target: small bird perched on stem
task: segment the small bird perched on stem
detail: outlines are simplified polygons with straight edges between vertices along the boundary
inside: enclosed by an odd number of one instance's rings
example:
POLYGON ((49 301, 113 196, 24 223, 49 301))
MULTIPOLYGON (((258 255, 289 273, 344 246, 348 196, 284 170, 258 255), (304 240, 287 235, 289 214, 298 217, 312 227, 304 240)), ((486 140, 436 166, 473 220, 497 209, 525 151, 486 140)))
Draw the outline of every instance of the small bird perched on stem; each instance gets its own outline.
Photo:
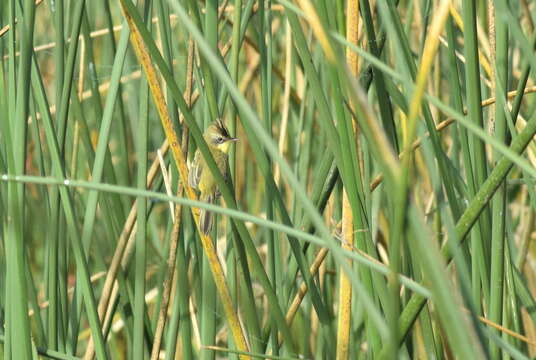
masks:
MULTIPOLYGON (((220 194, 216 180, 207 165, 202 154, 198 148, 195 153, 193 162, 190 166, 188 180, 190 186, 196 189, 200 192, 200 201, 211 203, 215 203, 220 194)), ((230 144, 238 139, 230 136, 228 131, 222 121, 218 119, 208 126, 203 136, 220 171, 225 178, 227 177, 228 163, 228 153, 230 144)), ((212 214, 208 211, 201 209, 199 224, 201 230, 204 234, 208 234, 213 226, 212 214)))

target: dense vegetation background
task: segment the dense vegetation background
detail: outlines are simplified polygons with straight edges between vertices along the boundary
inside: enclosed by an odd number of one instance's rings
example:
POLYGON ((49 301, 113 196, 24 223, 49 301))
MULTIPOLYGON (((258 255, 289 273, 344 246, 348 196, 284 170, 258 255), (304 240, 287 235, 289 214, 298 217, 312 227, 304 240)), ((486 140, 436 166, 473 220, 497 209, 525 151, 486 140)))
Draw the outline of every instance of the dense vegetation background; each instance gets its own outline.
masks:
POLYGON ((535 251, 536 169, 536 132, 534 3, 530 1, 364 0, 163 0, 130 1, 6 0, 0 2, 0 337, 3 359, 212 359, 216 358, 341 359, 449 359, 524 359, 536 355, 535 251), (185 180, 196 148, 204 155, 222 193, 221 206, 202 204, 185 180), (239 140, 230 151, 228 182, 221 176, 202 137, 203 129, 218 117, 239 140), (197 231, 200 206, 219 214, 209 237, 197 231))

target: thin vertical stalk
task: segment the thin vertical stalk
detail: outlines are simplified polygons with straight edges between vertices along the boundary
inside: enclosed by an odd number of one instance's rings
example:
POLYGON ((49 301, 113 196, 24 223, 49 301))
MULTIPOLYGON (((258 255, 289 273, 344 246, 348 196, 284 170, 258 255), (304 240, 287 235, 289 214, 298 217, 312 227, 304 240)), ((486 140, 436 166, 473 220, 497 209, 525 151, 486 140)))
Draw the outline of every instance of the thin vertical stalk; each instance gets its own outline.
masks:
MULTIPOLYGON (((210 269, 210 265, 206 256, 203 256, 201 273, 202 285, 201 311, 200 315, 201 319, 201 340, 204 345, 215 345, 217 304, 216 299, 216 290, 210 269)), ((219 0, 208 0, 205 4, 204 35, 211 47, 215 52, 219 52, 218 45, 218 8, 219 0)), ((206 66, 203 67, 203 72, 205 79, 210 78, 212 82, 205 82, 205 90, 207 94, 217 94, 217 81, 206 66)), ((209 101, 209 107, 205 107, 205 113, 211 123, 220 115, 213 102, 209 101)), ((215 358, 215 353, 212 349, 202 348, 200 355, 201 360, 210 360, 215 358)), ((215 216, 215 224, 212 239, 214 242, 217 238, 217 226, 220 216, 215 216)))
MULTIPOLYGON (((230 62, 229 71, 234 82, 238 83, 239 60, 242 41, 241 36, 242 14, 242 0, 234 0, 232 37, 230 62)), ((239 273, 238 266, 238 251, 229 256, 228 262, 229 274, 230 279, 229 284, 231 293, 235 294, 235 299, 238 299, 239 295, 240 281, 238 281, 239 273)), ((227 122, 231 135, 237 137, 237 122, 236 118, 237 112, 236 108, 233 102, 229 98, 228 105, 228 113, 227 122)), ((229 164, 229 175, 233 183, 236 184, 236 172, 237 168, 236 153, 236 146, 230 148, 228 160, 229 164)), ((254 328, 251 344, 253 351, 258 351, 257 341, 258 335, 258 319, 256 311, 251 311, 249 317, 254 328)), ((236 232, 228 231, 227 234, 228 239, 232 236, 236 244, 236 232)), ((255 306, 248 306, 253 302, 246 300, 246 308, 250 309, 255 306)), ((229 229, 232 229, 232 222, 228 220, 229 229)), ((234 360, 238 357, 232 354, 230 359, 234 360)), ((193 39, 190 38, 191 45, 194 44, 193 39)), ((231 338, 229 347, 233 347, 231 338)), ((251 285, 251 281, 246 284, 251 285)), ((247 290, 251 289, 250 285, 247 290)), ((248 293, 252 294, 252 290, 248 293)))
MULTIPOLYGON (((350 281, 347 274, 340 268, 339 283, 339 300, 337 332, 337 351, 336 356, 337 360, 346 360, 349 356, 349 349, 351 321, 352 315, 351 311, 352 297, 352 290, 350 281)), ((349 250, 353 249, 354 237, 354 224, 352 210, 347 193, 343 188, 342 201, 342 248, 349 250)), ((359 0, 348 0, 346 12, 348 20, 346 26, 346 36, 349 42, 357 45, 358 39, 359 0)), ((346 60, 350 69, 350 73, 355 77, 358 73, 358 59, 357 54, 347 48, 346 53, 346 60)), ((357 140, 357 134, 354 127, 352 134, 357 140)), ((351 262, 348 266, 352 267, 351 262)), ((355 216, 360 216, 356 213, 355 216)))
MULTIPOLYGON (((130 139, 127 124, 126 104, 122 97, 118 97, 116 106, 119 118, 117 129, 117 137, 120 145, 116 155, 122 160, 117 165, 117 179, 120 184, 129 184, 131 174, 128 161, 129 159, 129 151, 130 139)), ((113 30, 113 24, 112 13, 109 2, 103 2, 103 8, 104 18, 106 22, 106 27, 108 31, 108 35, 110 47, 110 59, 114 59, 117 51, 117 46, 113 30)), ((119 93, 123 93, 127 87, 120 86, 119 93)))
MULTIPOLYGON (((481 297, 482 283, 480 274, 485 274, 485 266, 482 235, 479 222, 477 222, 471 231, 471 243, 470 245, 472 253, 476 255, 471 263, 472 269, 472 286, 473 300, 475 304, 479 304, 481 297)), ((461 113, 463 110, 462 96, 455 51, 456 51, 455 32, 452 16, 450 16, 447 25, 447 33, 449 45, 448 50, 450 66, 453 72, 449 78, 450 87, 453 93, 452 100, 454 108, 461 113)), ((469 198, 473 198, 477 191, 473 169, 471 153, 469 145, 467 130, 462 126, 457 126, 457 130, 459 134, 459 140, 461 145, 464 167, 466 174, 467 191, 469 198)), ((477 310, 480 315, 481 307, 478 305, 477 310)), ((484 283, 484 289, 488 289, 488 285, 484 283)))
MULTIPOLYGON (((464 26, 464 35, 465 43, 464 52, 466 63, 466 69, 465 74, 468 115, 469 120, 479 127, 483 128, 483 117, 481 105, 481 97, 480 74, 478 53, 476 5, 475 1, 464 1, 462 14, 464 26)), ((476 188, 479 189, 487 177, 487 163, 484 145, 481 140, 477 138, 474 135, 469 137, 469 144, 473 158, 473 162, 476 188)), ((488 210, 484 210, 480 220, 480 228, 483 234, 482 238, 483 259, 485 264, 484 268, 489 270, 489 263, 490 253, 490 246, 486 239, 490 239, 489 232, 491 228, 488 210)), ((484 299, 489 299, 489 294, 484 294, 484 299)), ((483 279, 486 279, 486 275, 482 273, 483 279)))
MULTIPOLYGON (((489 320, 502 325, 503 315, 503 299, 505 279, 504 269, 505 263, 505 224, 507 195, 506 190, 506 180, 497 189, 492 202, 492 222, 490 296, 489 320)), ((492 45, 492 54, 495 54, 495 59, 490 60, 495 63, 495 78, 493 82, 496 100, 494 118, 494 135, 497 140, 504 143, 507 136, 507 128, 505 111, 507 108, 505 102, 508 86, 508 24, 498 13, 500 6, 494 7, 490 1, 490 8, 494 10, 488 21, 496 30, 490 34, 496 35, 495 50, 492 45)), ((490 345, 490 355, 492 359, 499 359, 500 355, 499 347, 491 340, 490 345)), ((501 155, 495 151, 494 158, 496 164, 501 155)), ((505 7, 505 1, 499 0, 505 7)), ((498 330, 492 330, 498 336, 498 330)))
MULTIPOLYGON (((24 234, 25 220, 24 216, 25 210, 25 190, 23 184, 8 184, 8 191, 7 228, 5 241, 6 251, 6 275, 8 282, 6 289, 6 296, 11 298, 7 310, 9 314, 7 328, 10 344, 6 356, 11 356, 15 359, 31 359, 31 345, 30 323, 28 315, 28 292, 25 271, 25 243, 24 234)), ((16 100, 15 108, 10 108, 8 132, 5 136, 8 152, 7 156, 8 172, 17 175, 24 175, 25 169, 27 120, 29 112, 30 92, 29 69, 31 65, 35 14, 35 7, 32 0, 26 0, 24 4, 24 13, 20 11, 18 17, 20 29, 21 54, 20 58, 15 93, 14 51, 11 52, 12 70, 12 89, 11 97, 16 100)), ((15 30, 15 4, 13 0, 10 4, 10 23, 12 31, 10 35, 10 41, 14 42, 16 37, 15 30)))
MULTIPOLYGON (((270 9, 271 5, 271 0, 259 0, 258 5, 258 18, 259 24, 258 41, 260 61, 261 79, 261 89, 262 105, 261 109, 262 117, 267 133, 272 134, 272 48, 271 13, 270 9)), ((278 283, 276 259, 275 255, 280 252, 276 248, 275 235, 273 231, 268 230, 265 235, 266 242, 268 247, 268 269, 271 282, 276 288, 278 283)), ((266 189, 265 199, 264 200, 267 219, 273 220, 274 216, 274 206, 273 202, 274 196, 273 192, 278 191, 275 186, 269 185, 266 189)), ((279 355, 279 345, 277 339, 277 325, 272 318, 271 345, 273 355, 279 355)), ((269 172, 273 172, 273 166, 267 156, 269 172)))
MULTIPOLYGON (((58 230, 59 222, 59 204, 58 189, 55 188, 51 190, 51 199, 53 202, 51 209, 51 225, 47 243, 48 245, 48 280, 47 297, 49 301, 49 307, 47 310, 47 347, 52 350, 58 350, 58 321, 59 315, 58 310, 59 298, 58 286, 59 268, 58 258, 59 248, 58 230)), ((56 35, 55 60, 55 66, 57 70, 56 79, 56 104, 61 104, 61 90, 63 87, 65 42, 64 41, 64 11, 63 0, 59 0, 53 3, 51 10, 54 15, 54 19, 56 35)))
POLYGON ((57 121, 58 137, 60 148, 63 153, 65 145, 65 139, 67 127, 67 121, 70 103, 69 99, 72 92, 72 86, 73 82, 71 80, 73 77, 78 47, 82 20, 85 7, 85 0, 82 0, 76 3, 71 17, 73 20, 70 37, 71 40, 69 45, 67 58, 64 71, 65 71, 64 78, 66 79, 64 82, 61 95, 61 103, 57 104, 57 121))
MULTIPOLYGON (((204 34, 211 44, 211 46, 217 46, 217 27, 218 23, 217 19, 217 0, 212 0, 208 1, 208 5, 205 14, 205 26, 202 26, 200 3, 192 0, 187 0, 191 11, 192 18, 196 24, 200 29, 204 29, 206 33, 204 34)), ((205 58, 202 55, 199 59, 199 64, 203 80, 205 95, 208 106, 207 109, 207 115, 213 120, 219 117, 219 113, 216 95, 216 85, 215 80, 205 58)))
MULTIPOLYGON (((136 201, 137 205, 137 225, 135 251, 135 275, 134 298, 134 319, 132 355, 135 360, 142 360, 145 358, 146 348, 144 333, 145 293, 146 254, 147 228, 147 199, 138 196, 136 201)), ((146 180, 147 170, 148 114, 149 97, 147 82, 143 79, 140 94, 140 106, 137 130, 136 149, 137 147, 137 164, 138 168, 137 173, 137 188, 145 190, 147 185, 146 180)))

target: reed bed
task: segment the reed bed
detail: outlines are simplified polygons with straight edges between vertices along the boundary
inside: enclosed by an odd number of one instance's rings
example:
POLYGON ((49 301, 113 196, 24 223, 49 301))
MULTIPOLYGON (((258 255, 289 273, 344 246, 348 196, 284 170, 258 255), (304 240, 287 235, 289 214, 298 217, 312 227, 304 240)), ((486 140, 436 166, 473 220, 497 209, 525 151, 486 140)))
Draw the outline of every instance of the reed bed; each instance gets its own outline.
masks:
POLYGON ((529 1, 367 0, 173 0, 133 1, 5 0, 0 5, 0 359, 339 359, 528 359, 536 356, 536 247, 536 135, 534 3, 529 1), (219 118, 238 139, 228 154, 228 176, 222 176, 203 134, 205 128, 219 118), (187 180, 196 149, 203 157, 222 194, 216 205, 203 202, 187 180), (215 225, 207 235, 198 230, 200 209, 214 213, 215 225))

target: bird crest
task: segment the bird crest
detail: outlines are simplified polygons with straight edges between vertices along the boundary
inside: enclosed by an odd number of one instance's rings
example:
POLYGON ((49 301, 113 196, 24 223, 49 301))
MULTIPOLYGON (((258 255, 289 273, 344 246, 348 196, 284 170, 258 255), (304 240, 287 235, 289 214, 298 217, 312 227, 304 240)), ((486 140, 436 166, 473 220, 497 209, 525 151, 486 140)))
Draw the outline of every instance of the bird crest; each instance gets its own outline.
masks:
POLYGON ((230 138, 229 132, 228 131, 226 127, 221 118, 217 118, 214 123, 222 135, 226 138, 230 138))

